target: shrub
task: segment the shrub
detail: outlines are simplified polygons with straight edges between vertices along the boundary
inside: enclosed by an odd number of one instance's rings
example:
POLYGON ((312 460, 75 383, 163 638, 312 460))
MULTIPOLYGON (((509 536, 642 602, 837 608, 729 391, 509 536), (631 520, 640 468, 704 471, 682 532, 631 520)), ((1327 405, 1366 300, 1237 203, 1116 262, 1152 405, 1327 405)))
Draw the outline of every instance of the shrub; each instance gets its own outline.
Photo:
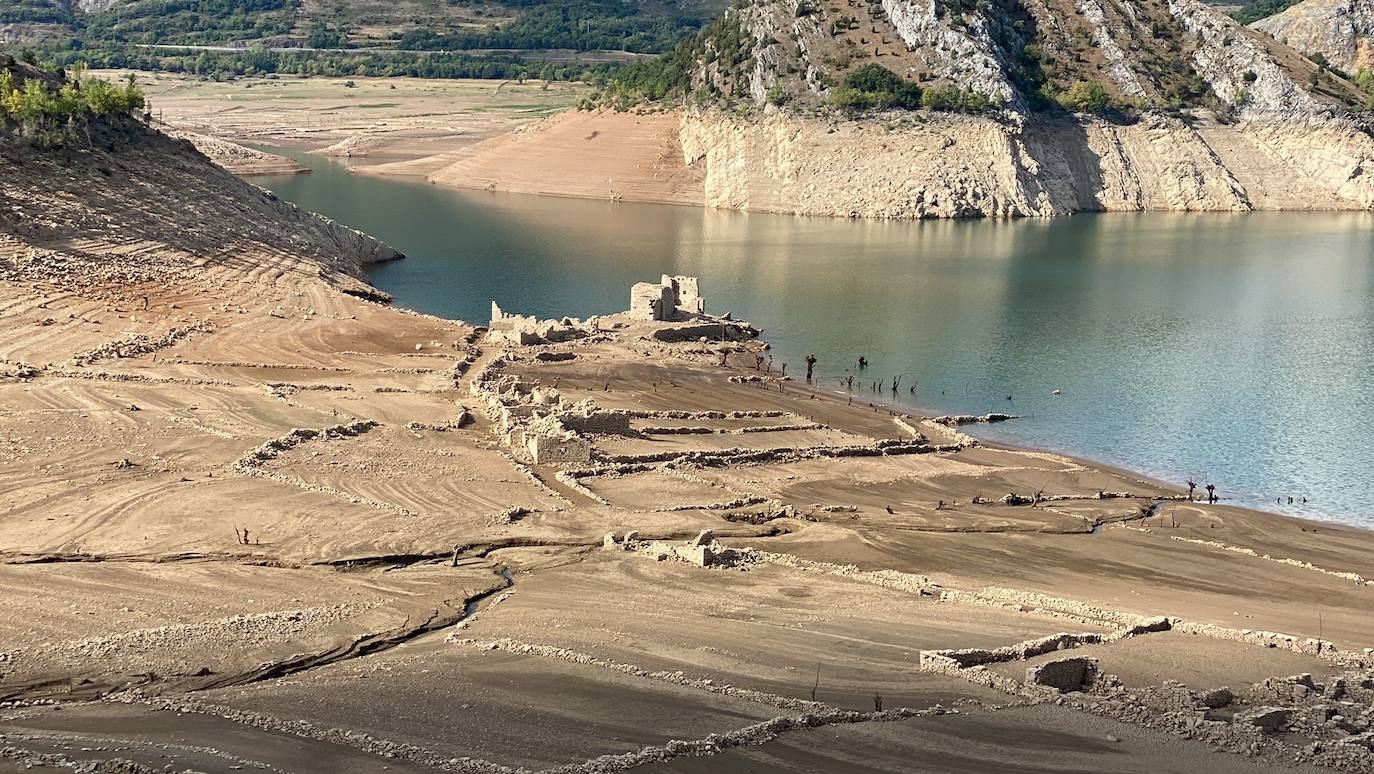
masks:
POLYGON ((846 109, 855 110, 899 108, 904 109, 917 109, 922 103, 922 91, 917 85, 906 80, 881 65, 867 64, 848 74, 841 85, 832 90, 831 99, 834 104, 846 109))
POLYGON ((1096 113, 1102 113, 1110 106, 1110 100, 1106 91, 1100 82, 1078 81, 1071 86, 1059 99, 1061 105, 1067 109, 1083 112, 1096 113))
POLYGON ((954 110, 958 108, 959 102, 959 90, 951 85, 934 89, 928 89, 922 94, 921 105, 934 110, 954 110))
POLYGON ((124 85, 118 85, 93 77, 85 76, 82 69, 78 67, 73 78, 54 90, 38 78, 19 79, 8 69, 0 71, 0 123, 15 122, 26 132, 41 131, 51 125, 86 119, 92 116, 103 117, 126 115, 144 106, 144 98, 132 75, 124 85))

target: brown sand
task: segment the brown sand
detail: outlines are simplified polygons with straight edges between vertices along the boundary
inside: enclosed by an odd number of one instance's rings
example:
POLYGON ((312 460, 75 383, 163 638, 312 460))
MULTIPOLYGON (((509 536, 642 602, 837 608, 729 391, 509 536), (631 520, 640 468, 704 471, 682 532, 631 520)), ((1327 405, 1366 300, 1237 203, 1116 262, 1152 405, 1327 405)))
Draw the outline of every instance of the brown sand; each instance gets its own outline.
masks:
MULTIPOLYGON (((66 702, 0 709, 6 766, 125 758, 150 765, 364 771, 584 764, 582 771, 624 770, 606 754, 670 769, 951 770, 1286 770, 1315 761, 1359 772, 1371 759, 1328 727, 1272 737, 1190 710, 1122 709, 1122 693, 1074 694, 1065 706, 1014 681, 992 688, 980 675, 1024 676, 1025 657, 988 671, 933 672, 923 651, 1003 648, 1061 632, 1089 638, 1120 631, 1133 615, 1174 617, 1173 629, 1083 648, 1130 688, 1176 679, 1196 689, 1249 686, 1302 669, 1329 686, 1339 671, 1353 691, 1345 700, 1309 690, 1301 702, 1336 701, 1350 717, 1370 714, 1363 649, 1374 645, 1370 589, 1348 575, 1374 576, 1374 534, 1222 507, 1183 503, 1163 518, 1146 510, 1167 488, 1077 460, 1022 450, 970 447, 918 454, 663 465, 560 482, 558 466, 517 463, 471 382, 502 351, 465 325, 366 301, 359 266, 386 253, 273 203, 179 146, 152 140, 66 166, 38 156, 1 166, 0 410, 0 698, 66 702), (600 546, 607 531, 680 542, 706 528, 762 558, 746 566, 705 568, 600 546), (1084 498, 1005 506, 997 498, 1036 491, 1084 498), (873 709, 874 695, 915 715, 842 715, 873 709), (700 757, 681 757, 672 739, 698 740, 700 757), (147 198, 165 189, 179 192, 178 209, 147 198), (99 177, 99 206, 84 194, 99 177), (1095 500, 1099 489, 1133 496, 1095 500)), ((895 416, 794 384, 730 382, 755 374, 748 344, 723 369, 714 345, 654 343, 633 326, 599 340, 549 346, 574 358, 553 364, 522 356, 505 373, 608 407, 693 411, 782 410, 825 428, 791 429, 782 421, 748 435, 755 450, 913 439, 895 416)), ((656 419, 636 437, 592 437, 604 459, 661 448, 720 451, 722 434, 655 434, 656 419)), ((934 444, 957 440, 949 430, 906 416, 934 444)), ((1260 693, 1237 696, 1237 712, 1276 700, 1260 693)))
POLYGON ((493 138, 475 147, 467 155, 428 176, 436 184, 522 193, 699 205, 703 203, 703 169, 685 164, 677 136, 678 120, 675 113, 633 115, 599 112, 566 112, 522 131, 493 138))

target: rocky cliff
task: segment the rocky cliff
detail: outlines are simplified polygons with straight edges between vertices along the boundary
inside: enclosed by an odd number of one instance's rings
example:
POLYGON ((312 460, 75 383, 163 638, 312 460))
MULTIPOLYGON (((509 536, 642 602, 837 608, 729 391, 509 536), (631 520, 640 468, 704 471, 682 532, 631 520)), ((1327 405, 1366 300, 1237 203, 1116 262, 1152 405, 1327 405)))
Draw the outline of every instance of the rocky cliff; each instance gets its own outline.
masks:
POLYGON ((1306 0, 1274 16, 1259 20, 1250 26, 1299 51, 1321 55, 1332 65, 1353 74, 1362 69, 1374 70, 1374 0, 1306 0))
POLYGON ((1197 108, 1286 112, 1363 106, 1369 95, 1359 86, 1259 32, 1247 28, 1197 0, 850 0, 831 6, 806 0, 758 0, 731 8, 717 29, 703 37, 699 65, 691 76, 691 90, 700 100, 814 107, 835 103, 836 91, 854 71, 877 64, 927 91, 950 88, 979 96, 989 105, 1024 113, 1051 108, 1082 83, 1102 90, 1108 104, 1127 109, 1197 108))
POLYGON ((1151 114, 1130 125, 1071 115, 1018 123, 984 116, 951 115, 898 125, 881 119, 826 123, 779 113, 751 121, 711 111, 683 113, 679 134, 687 162, 703 169, 703 202, 714 207, 837 216, 907 218, 1050 216, 1087 211, 1245 211, 1259 209, 1370 209, 1374 204, 1374 141, 1355 125, 1324 117, 1269 118, 1224 125, 1213 120, 1151 114))
POLYGON ((821 215, 894 218, 1048 216, 1087 211, 1309 209, 1374 209, 1374 143, 1367 116, 1353 109, 1369 98, 1358 84, 1195 0, 849 0, 824 8, 805 0, 758 0, 734 6, 720 23, 703 34, 695 63, 683 71, 691 94, 669 115, 582 114, 533 127, 516 141, 499 138, 431 179, 451 185, 599 197, 699 202, 711 207, 821 215), (631 123, 652 128, 641 144, 630 143, 597 163, 594 145, 623 134, 631 123), (901 91, 853 99, 854 90, 889 87, 901 91), (912 92, 931 109, 911 109, 912 92), (661 151, 675 145, 680 160, 661 151))

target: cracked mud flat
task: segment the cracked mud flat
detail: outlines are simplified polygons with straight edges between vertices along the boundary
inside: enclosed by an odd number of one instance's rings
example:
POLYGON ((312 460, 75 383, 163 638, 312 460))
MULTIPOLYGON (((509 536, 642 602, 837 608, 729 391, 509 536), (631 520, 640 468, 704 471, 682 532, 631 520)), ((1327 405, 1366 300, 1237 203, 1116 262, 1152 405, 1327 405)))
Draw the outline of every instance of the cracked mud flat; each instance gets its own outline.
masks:
POLYGON ((1371 669, 1374 535, 1353 529, 1177 500, 1173 488, 1053 454, 970 445, 957 429, 777 380, 754 381, 752 344, 737 343, 724 368, 716 345, 654 342, 633 324, 611 335, 537 348, 573 357, 552 362, 487 342, 468 324, 409 313, 357 297, 359 266, 380 253, 365 243, 341 243, 289 212, 242 207, 251 190, 197 188, 175 175, 212 175, 182 148, 150 142, 110 185, 110 216, 82 202, 82 180, 46 175, 42 164, 0 166, 11 218, 0 244, 0 682, 1 770, 389 771, 1104 771, 1370 771, 1371 669), (589 435, 594 459, 587 465, 532 464, 510 445, 483 392, 505 377, 634 415, 631 435, 589 435), (1106 677, 1064 696, 1026 682, 1026 668, 1071 655, 1094 656, 1106 677), (706 568, 654 555, 654 541, 679 546, 706 528, 741 562, 706 568), (186 189, 186 210, 111 231, 108 218, 142 218, 133 188, 154 183, 186 189), (1266 733, 1242 718, 1273 705, 1292 711, 1286 729, 1266 733), (638 531, 634 550, 602 548, 604 534, 638 531), (1230 707, 1207 708, 1200 697, 1224 685, 1236 693, 1230 707), (146 169, 174 158, 156 182, 146 169))

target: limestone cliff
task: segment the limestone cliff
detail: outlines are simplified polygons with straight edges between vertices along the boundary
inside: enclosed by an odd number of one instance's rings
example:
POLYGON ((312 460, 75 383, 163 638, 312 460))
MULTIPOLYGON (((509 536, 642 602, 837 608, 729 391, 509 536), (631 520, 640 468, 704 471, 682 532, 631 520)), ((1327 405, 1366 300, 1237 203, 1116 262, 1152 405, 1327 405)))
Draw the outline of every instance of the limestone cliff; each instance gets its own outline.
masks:
MULTIPOLYGON (((878 65, 927 91, 949 88, 981 96, 983 103, 1022 113, 1040 111, 1064 103, 1064 96, 1083 83, 1101 89, 1110 103, 1124 109, 1207 109, 1291 112, 1363 106, 1370 96, 1363 88, 1262 33, 1247 28, 1199 0, 849 0, 834 5, 802 0, 756 0, 731 7, 717 27, 701 39, 698 66, 691 74, 690 91, 696 100, 727 104, 741 100, 761 106, 769 102, 805 109, 833 104, 837 89, 858 69, 878 65)), ((1343 0, 1349 7, 1369 7, 1374 0, 1343 0)))
POLYGON ((1306 0, 1276 15, 1254 22, 1250 26, 1301 52, 1322 55, 1332 65, 1352 74, 1362 69, 1374 70, 1374 0, 1306 0))
POLYGON ((566 115, 509 139, 494 140, 430 179, 444 184, 580 196, 690 202, 723 208, 836 216, 913 218, 1048 216, 1087 211, 1309 209, 1374 209, 1374 142, 1366 115, 1352 109, 1370 99, 1360 85, 1195 0, 845 0, 836 6, 800 0, 756 0, 732 6, 721 23, 702 34, 694 66, 682 70, 691 94, 671 113, 566 115), (887 70, 885 84, 899 78, 906 103, 857 102, 837 99, 870 64, 887 70), (1080 109, 1063 95, 1096 89, 1097 106, 1080 109), (923 99, 941 92, 955 94, 954 105, 923 99), (929 109, 915 109, 908 97, 915 88, 929 109))
POLYGON ((1086 211, 1243 211, 1255 209, 1370 209, 1374 204, 1374 139, 1353 124, 1329 117, 1249 120, 1231 126, 1152 113, 1130 125, 1074 116, 1023 122, 954 115, 898 126, 878 120, 824 123, 779 113, 749 121, 715 112, 683 114, 679 131, 686 161, 704 168, 704 203, 714 207, 820 215, 893 218, 1048 216, 1086 211))

